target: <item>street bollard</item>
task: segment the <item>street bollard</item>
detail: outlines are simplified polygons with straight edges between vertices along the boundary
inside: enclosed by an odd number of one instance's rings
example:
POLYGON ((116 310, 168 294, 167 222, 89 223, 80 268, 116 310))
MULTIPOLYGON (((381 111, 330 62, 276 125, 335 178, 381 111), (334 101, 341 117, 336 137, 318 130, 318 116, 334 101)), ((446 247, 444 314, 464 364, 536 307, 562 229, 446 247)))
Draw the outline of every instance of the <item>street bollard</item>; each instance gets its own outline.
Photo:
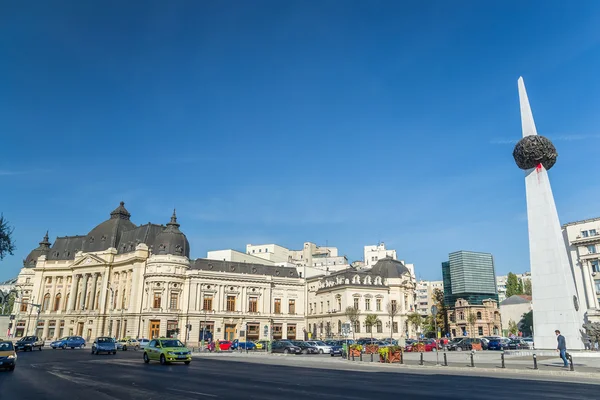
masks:
POLYGON ((573 361, 572 356, 571 354, 568 354, 567 358, 568 358, 570 366, 570 371, 574 371, 574 365, 573 361))
POLYGON ((353 352, 352 355, 352 361, 355 361, 355 356, 353 352))
POLYGON ((363 354, 361 350, 360 356, 360 360, 362 363, 363 359, 363 354))
POLYGON ((537 357, 535 353, 533 355, 533 360, 534 368, 532 369, 537 370, 538 368, 537 361, 537 357))
POLYGON ((386 351, 384 359, 385 363, 388 363, 388 354, 386 351))
POLYGON ((420 365, 424 365, 424 361, 423 354, 425 353, 421 352, 420 355, 420 365))
POLYGON ((502 351, 501 356, 501 368, 505 368, 505 356, 504 351, 502 351))
POLYGON ((371 353, 371 362, 375 361, 374 360, 373 357, 373 353, 371 353))
POLYGON ((404 359, 403 352, 404 354, 402 347, 400 350, 400 364, 404 364, 404 359))
POLYGON ((470 356, 471 363, 471 367, 474 367, 474 352, 472 349, 470 356))
POLYGON ((447 355, 445 351, 443 355, 444 357, 444 366, 448 366, 447 357, 447 355))

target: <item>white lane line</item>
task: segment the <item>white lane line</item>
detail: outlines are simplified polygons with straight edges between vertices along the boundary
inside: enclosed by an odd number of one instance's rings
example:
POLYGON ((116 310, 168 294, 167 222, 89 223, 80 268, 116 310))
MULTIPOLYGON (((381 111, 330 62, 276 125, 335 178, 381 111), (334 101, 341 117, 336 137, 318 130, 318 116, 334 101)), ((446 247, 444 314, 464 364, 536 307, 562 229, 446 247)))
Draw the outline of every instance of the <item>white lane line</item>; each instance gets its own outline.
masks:
POLYGON ((168 389, 166 390, 173 391, 183 393, 185 393, 197 395, 208 397, 219 397, 216 395, 206 393, 191 391, 182 390, 176 389, 168 389))

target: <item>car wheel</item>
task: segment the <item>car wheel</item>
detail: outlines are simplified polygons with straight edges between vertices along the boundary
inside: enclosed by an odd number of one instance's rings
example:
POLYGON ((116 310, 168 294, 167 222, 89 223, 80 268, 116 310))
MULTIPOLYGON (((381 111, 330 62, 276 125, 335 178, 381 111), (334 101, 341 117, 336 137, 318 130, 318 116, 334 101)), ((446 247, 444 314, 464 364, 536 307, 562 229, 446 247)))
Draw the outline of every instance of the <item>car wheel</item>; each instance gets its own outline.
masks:
POLYGON ((64 351, 67 347, 66 344, 65 344, 61 347, 64 351))
POLYGON ((330 357, 334 357, 334 354, 333 353, 329 354, 332 356, 330 357))
POLYGON ((319 349, 319 354, 324 354, 324 353, 323 349, 319 349))
POLYGON ((144 353, 143 359, 145 364, 149 363, 149 359, 147 353, 144 353))
POLYGON ((165 354, 161 354, 160 359, 160 363, 161 365, 165 365, 167 364, 166 359, 164 355, 165 354))
POLYGON ((285 348, 287 349, 284 349, 284 354, 289 354, 289 349, 285 348))
POLYGON ((113 351, 112 354, 115 355, 118 353, 115 351, 113 351))
POLYGON ((187 365, 188 365, 192 362, 190 361, 186 361, 184 362, 186 366, 187 365))
POLYGON ((39 351, 42 351, 42 346, 40 346, 39 349, 39 351))
POLYGON ((461 347, 457 347, 456 350, 457 351, 462 351, 462 348, 461 347))

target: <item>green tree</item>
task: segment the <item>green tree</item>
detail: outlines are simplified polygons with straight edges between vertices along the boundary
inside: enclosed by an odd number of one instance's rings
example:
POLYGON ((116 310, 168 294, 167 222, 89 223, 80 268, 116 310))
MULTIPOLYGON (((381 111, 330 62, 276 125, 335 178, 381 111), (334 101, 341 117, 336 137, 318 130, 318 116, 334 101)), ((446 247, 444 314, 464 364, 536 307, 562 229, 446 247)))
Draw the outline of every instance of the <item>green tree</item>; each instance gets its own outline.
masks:
POLYGON ((523 290, 522 283, 521 285, 517 276, 511 272, 509 272, 507 277, 506 288, 506 297, 508 298, 514 295, 518 295, 523 294, 523 290))
POLYGON ((410 324, 414 326, 415 330, 415 331, 419 331, 423 323, 423 319, 421 315, 416 312, 412 312, 414 313, 409 314, 407 318, 407 320, 410 324))
POLYGON ((445 304, 444 299, 444 293, 441 289, 434 289, 432 294, 432 298, 437 308, 437 313, 436 317, 437 321, 437 326, 444 335, 449 331, 448 326, 448 310, 445 304))
POLYGON ((8 221, 0 213, 0 260, 3 260, 6 255, 13 255, 14 250, 16 249, 14 241, 12 240, 12 236, 14 229, 10 226, 8 221))
POLYGON ((3 296, 1 292, 0 293, 0 315, 10 315, 12 312, 16 295, 15 292, 10 292, 3 296))
POLYGON ((367 314, 364 322, 365 326, 371 334, 371 342, 373 342, 373 326, 376 326, 380 321, 376 314, 367 314))
POLYGON ((516 322, 511 319, 508 324, 508 329, 509 333, 513 334, 517 334, 518 330, 518 327, 516 322))
POLYGON ((525 280, 524 281, 524 291, 523 289, 524 294, 531 296, 532 294, 532 287, 531 280, 529 279, 525 280))
POLYGON ((357 322, 359 321, 360 315, 360 310, 352 306, 348 306, 345 310, 345 313, 352 325, 353 339, 355 334, 357 322))
POLYGON ((467 317, 467 321, 469 325, 469 331, 471 335, 471 336, 475 336, 473 330, 474 332, 474 326, 477 320, 477 315, 469 311, 469 313, 467 317))
POLYGON ((529 311, 529 312, 523 314, 520 321, 519 322, 518 326, 523 333, 524 336, 533 336, 533 311, 529 311))

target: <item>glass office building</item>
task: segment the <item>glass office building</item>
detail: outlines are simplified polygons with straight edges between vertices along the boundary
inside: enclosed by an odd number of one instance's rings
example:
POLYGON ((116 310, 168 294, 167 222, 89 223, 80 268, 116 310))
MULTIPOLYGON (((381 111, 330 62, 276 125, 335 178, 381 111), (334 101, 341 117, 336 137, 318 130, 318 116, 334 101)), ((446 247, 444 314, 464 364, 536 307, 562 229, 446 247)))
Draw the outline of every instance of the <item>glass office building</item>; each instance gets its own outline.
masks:
POLYGON ((497 291, 493 257, 490 253, 485 253, 465 251, 459 251, 449 254, 449 261, 442 263, 442 270, 444 290, 444 300, 447 306, 454 307, 455 303, 458 298, 462 298, 468 301, 472 305, 481 305, 483 300, 490 299, 498 301, 498 295, 497 291))

